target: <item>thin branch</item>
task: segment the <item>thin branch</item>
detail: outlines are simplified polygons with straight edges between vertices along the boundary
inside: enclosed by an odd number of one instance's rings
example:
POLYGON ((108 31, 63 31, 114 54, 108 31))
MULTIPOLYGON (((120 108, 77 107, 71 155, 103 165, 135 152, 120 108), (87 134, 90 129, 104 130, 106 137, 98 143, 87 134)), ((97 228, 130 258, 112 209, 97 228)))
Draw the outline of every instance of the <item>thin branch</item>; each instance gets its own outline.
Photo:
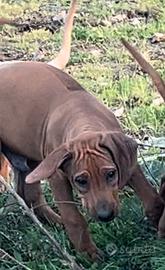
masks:
POLYGON ((0 260, 10 259, 11 260, 17 264, 18 265, 22 267, 23 269, 28 270, 32 270, 32 269, 26 266, 20 262, 10 255, 4 250, 0 248, 0 260))
POLYGON ((18 202, 20 206, 24 209, 26 215, 29 216, 41 231, 41 232, 47 236, 55 251, 57 255, 65 260, 68 264, 71 270, 84 270, 84 268, 83 267, 78 265, 70 254, 61 248, 60 244, 52 237, 50 233, 46 230, 42 224, 38 219, 32 210, 28 207, 24 201, 14 190, 4 179, 1 175, 0 177, 0 181, 6 188, 15 198, 18 202))
POLYGON ((152 144, 144 143, 140 142, 140 144, 138 141, 138 146, 145 147, 154 148, 158 148, 162 150, 165 150, 165 146, 161 146, 152 144))
MULTIPOLYGON (((53 201, 54 203, 63 204, 72 204, 80 206, 82 204, 77 202, 71 201, 53 201)), ((5 208, 10 207, 16 205, 17 203, 18 202, 14 202, 6 204, 2 207, 5 208)), ((47 203, 43 203, 39 204, 35 206, 33 206, 33 210, 37 209, 38 208, 43 206, 47 206, 47 203)), ((51 205, 53 205, 52 203, 51 205)))
POLYGON ((142 152, 141 154, 141 150, 140 152, 139 150, 141 158, 148 172, 152 178, 156 186, 158 187, 159 185, 156 179, 149 168, 149 167, 146 162, 144 158, 142 152))

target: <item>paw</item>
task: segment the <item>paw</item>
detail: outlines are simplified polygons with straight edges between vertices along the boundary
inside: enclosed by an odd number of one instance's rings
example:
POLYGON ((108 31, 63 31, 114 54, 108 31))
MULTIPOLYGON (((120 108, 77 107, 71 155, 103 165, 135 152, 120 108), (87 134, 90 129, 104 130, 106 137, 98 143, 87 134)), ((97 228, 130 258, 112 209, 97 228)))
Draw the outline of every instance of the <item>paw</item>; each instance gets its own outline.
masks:
POLYGON ((100 262, 104 261, 105 257, 105 253, 101 250, 97 248, 97 249, 93 254, 92 252, 91 259, 94 261, 102 261, 100 262))
POLYGON ((158 228, 158 225, 161 218, 163 212, 164 206, 163 200, 159 197, 157 197, 153 200, 152 204, 151 204, 145 209, 145 213, 149 220, 152 224, 154 227, 158 228))
POLYGON ((158 226, 158 237, 161 238, 165 238, 165 209, 164 209, 163 213, 160 219, 158 226))
POLYGON ((87 253, 91 259, 92 261, 96 261, 100 262, 99 261, 103 262, 105 259, 105 253, 101 250, 95 246, 93 247, 87 251, 87 253))
POLYGON ((165 239, 165 230, 160 230, 162 229, 158 230, 158 238, 161 239, 165 239))

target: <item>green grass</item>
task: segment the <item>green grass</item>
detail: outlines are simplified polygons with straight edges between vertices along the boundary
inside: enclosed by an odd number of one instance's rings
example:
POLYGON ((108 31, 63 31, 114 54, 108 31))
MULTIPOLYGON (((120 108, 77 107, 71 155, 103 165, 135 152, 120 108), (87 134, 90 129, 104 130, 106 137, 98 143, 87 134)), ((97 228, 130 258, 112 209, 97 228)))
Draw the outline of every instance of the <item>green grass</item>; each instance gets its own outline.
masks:
MULTIPOLYGON (((165 132, 165 105, 153 106, 153 100, 157 94, 149 78, 140 71, 138 66, 132 59, 121 44, 120 38, 123 37, 135 43, 161 74, 165 77, 164 63, 160 55, 164 48, 164 44, 150 45, 149 38, 156 32, 165 32, 165 2, 160 0, 149 0, 125 1, 94 0, 81 2, 80 11, 75 23, 71 59, 66 70, 88 90, 95 95, 109 107, 115 109, 124 105, 124 112, 120 118, 121 123, 126 132, 136 135, 164 136, 165 132), (116 15, 129 10, 137 10, 150 10, 154 16, 150 16, 147 24, 141 16, 139 25, 132 25, 129 21, 113 24, 103 24, 102 21, 110 21, 112 14, 116 15)), ((108 252, 108 258, 102 263, 93 263, 86 257, 74 251, 65 233, 61 228, 45 225, 50 232, 73 257, 87 269, 96 270, 165 270, 165 242, 157 239, 155 230, 150 226, 144 218, 141 202, 132 192, 126 190, 121 195, 121 214, 116 220, 109 224, 102 224, 89 222, 91 233, 99 248, 108 252)), ((50 244, 46 238, 22 212, 20 208, 4 207, 10 195, 6 193, 0 196, 0 246, 19 261, 31 269, 36 270, 48 270, 69 269, 65 262, 55 256, 50 244)), ((58 52, 61 38, 60 31, 53 34, 42 29, 15 35, 15 30, 9 26, 2 26, 0 30, 0 37, 2 52, 6 51, 11 53, 11 59, 16 53, 23 59, 32 59, 40 46, 46 52, 42 61, 46 61, 58 52)), ((43 5, 42 12, 46 15, 56 15, 46 9, 53 1, 44 2, 40 0, 22 1, 0 0, 0 16, 11 17, 16 16, 25 18, 24 10, 31 12, 38 9, 41 4, 43 5)), ((158 152, 155 157, 146 163, 159 184, 161 174, 165 169, 162 159, 158 158, 158 152)), ((5 258, 0 261, 0 270, 21 270, 21 266, 5 258)), ((49 189, 45 185, 44 190, 50 205, 52 200, 49 189)), ((155 151, 143 151, 145 160, 152 155, 155 151)), ((63 6, 68 7, 68 1, 61 1, 57 2, 57 7, 63 6)), ((150 175, 143 164, 147 177, 152 180, 150 175)))

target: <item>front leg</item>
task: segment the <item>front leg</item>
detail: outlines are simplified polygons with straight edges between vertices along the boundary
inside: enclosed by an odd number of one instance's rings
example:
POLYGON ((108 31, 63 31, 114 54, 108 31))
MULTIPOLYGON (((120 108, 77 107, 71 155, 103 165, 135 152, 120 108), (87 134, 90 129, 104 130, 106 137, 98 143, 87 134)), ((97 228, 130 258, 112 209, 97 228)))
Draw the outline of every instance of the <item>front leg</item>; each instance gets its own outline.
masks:
POLYGON ((72 190, 69 180, 64 176, 56 173, 56 174, 51 177, 50 181, 50 185, 54 196, 56 201, 57 201, 58 207, 61 215, 62 221, 64 225, 70 239, 76 250, 83 252, 86 252, 93 260, 97 259, 101 259, 100 258, 101 253, 94 243, 91 238, 88 230, 88 226, 84 218, 80 213, 74 203, 73 197, 72 190))
POLYGON ((134 171, 132 175, 130 180, 128 181, 128 185, 132 188, 133 188, 136 193, 141 200, 142 200, 145 210, 146 215, 155 227, 158 227, 158 224, 161 216, 163 212, 164 206, 163 200, 161 198, 158 194, 155 188, 148 182, 143 173, 139 165, 138 165, 136 169, 134 171))

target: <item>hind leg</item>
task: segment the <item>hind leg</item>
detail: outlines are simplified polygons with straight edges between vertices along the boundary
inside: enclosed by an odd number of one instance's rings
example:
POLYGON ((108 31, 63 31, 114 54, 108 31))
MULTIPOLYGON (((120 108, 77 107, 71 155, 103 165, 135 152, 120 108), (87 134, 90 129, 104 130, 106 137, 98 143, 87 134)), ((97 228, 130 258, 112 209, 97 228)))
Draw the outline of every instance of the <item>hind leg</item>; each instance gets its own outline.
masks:
POLYGON ((16 190, 19 195, 23 198, 28 206, 33 209, 35 213, 38 217, 47 221, 52 224, 57 223, 62 223, 60 216, 55 213, 47 204, 42 193, 42 191, 40 183, 31 184, 27 184, 25 183, 25 179, 27 175, 29 172, 27 173, 19 171, 16 169, 14 169, 14 177, 16 185, 16 190))
POLYGON ((148 182, 143 173, 139 165, 138 165, 133 174, 131 178, 128 183, 130 187, 132 187, 140 199, 142 200, 144 207, 146 215, 155 227, 158 227, 159 221, 163 213, 164 208, 164 204, 163 200, 154 187, 148 182))
MULTIPOLYGON (((9 163, 8 161, 2 153, 1 151, 2 149, 1 144, 1 140, 0 142, 0 175, 7 181, 5 182, 9 182, 9 163)), ((0 194, 4 192, 5 191, 5 187, 0 181, 0 194)))
MULTIPOLYGON (((158 234, 160 238, 165 238, 165 207, 162 215, 159 221, 158 230, 158 234)), ((161 180, 160 191, 159 190, 160 195, 164 202, 165 204, 165 175, 164 175, 161 180)))

